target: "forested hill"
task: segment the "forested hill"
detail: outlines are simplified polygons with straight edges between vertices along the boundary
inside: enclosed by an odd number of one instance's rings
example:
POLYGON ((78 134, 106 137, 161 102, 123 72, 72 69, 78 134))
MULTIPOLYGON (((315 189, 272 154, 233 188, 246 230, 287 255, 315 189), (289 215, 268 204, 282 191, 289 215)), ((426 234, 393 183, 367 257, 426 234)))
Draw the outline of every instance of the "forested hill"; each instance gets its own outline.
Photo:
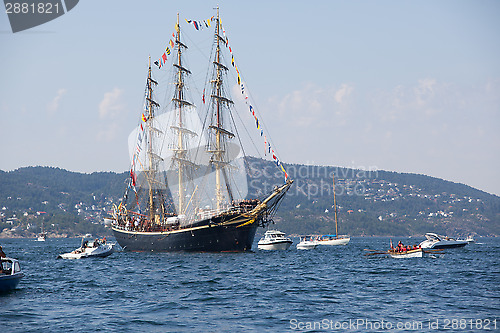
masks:
MULTIPOLYGON (((333 207, 333 189, 332 178, 335 174, 337 204, 339 221, 339 232, 354 235, 422 235, 429 231, 457 236, 470 234, 487 235, 500 235, 500 197, 476 189, 469 186, 422 175, 374 170, 358 170, 345 168, 308 165, 287 165, 287 171, 294 183, 282 205, 276 218, 276 227, 288 233, 335 233, 333 207)), ((256 159, 249 159, 250 174, 254 176, 250 188, 256 192, 272 183, 283 182, 282 174, 272 163, 256 159)))
POLYGON ((62 235, 71 236, 88 233, 103 234, 107 232, 102 223, 112 206, 122 195, 125 184, 126 173, 99 172, 88 174, 76 173, 53 167, 27 167, 8 172, 0 171, 0 230, 0 236, 13 236, 17 235, 29 237, 41 231, 41 225, 43 220, 45 229, 50 236, 62 235))
MULTIPOLYGON (((332 177, 335 173, 336 191, 340 232, 352 235, 420 235, 431 231, 452 236, 473 234, 482 235, 500 235, 500 197, 463 185, 428 176, 375 170, 358 170, 343 168, 306 165, 286 165, 286 170, 294 182, 275 217, 276 227, 287 233, 301 234, 310 233, 334 233, 333 187, 332 177)), ((0 232, 25 236, 38 232, 42 219, 47 230, 56 234, 72 235, 91 231, 105 233, 102 222, 111 210, 113 204, 117 204, 121 198, 126 185, 127 173, 100 172, 89 174, 74 173, 57 168, 41 167, 28 167, 9 172, 0 171, 0 232)), ((273 162, 254 158, 247 158, 249 197, 261 196, 285 180, 283 174, 273 162)))

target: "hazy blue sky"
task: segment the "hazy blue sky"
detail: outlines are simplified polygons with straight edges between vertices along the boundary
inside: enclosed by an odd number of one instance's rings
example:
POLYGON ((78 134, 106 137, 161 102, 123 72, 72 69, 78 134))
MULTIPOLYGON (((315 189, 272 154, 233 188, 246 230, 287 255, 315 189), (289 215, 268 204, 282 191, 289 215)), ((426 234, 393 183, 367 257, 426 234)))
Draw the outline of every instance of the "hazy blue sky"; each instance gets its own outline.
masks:
MULTIPOLYGON (((55 20, 24 32, 12 34, 6 13, 0 13, 0 170, 7 170, 33 165, 49 165, 82 172, 128 170, 127 136, 136 124, 142 105, 148 57, 159 58, 172 33, 177 12, 184 18, 202 20, 214 15, 213 7, 219 2, 223 22, 244 80, 284 162, 358 167, 424 174, 466 184, 500 196, 500 1, 269 1, 162 1, 82 0, 73 10, 55 20)), ((205 32, 198 32, 183 22, 186 35, 199 40, 200 46, 210 45, 211 36, 205 32)), ((199 72, 192 78, 200 88, 206 72, 199 72)), ((190 46, 195 58, 204 55, 194 46, 190 46)))

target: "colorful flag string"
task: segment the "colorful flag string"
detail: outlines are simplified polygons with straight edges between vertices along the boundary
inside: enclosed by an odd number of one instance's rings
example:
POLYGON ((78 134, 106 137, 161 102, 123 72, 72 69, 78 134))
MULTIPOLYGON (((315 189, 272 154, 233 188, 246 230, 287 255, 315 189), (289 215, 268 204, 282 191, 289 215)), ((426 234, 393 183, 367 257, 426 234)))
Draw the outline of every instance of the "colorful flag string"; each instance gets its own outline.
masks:
MULTIPOLYGON (((265 155, 270 154, 277 166, 285 174, 285 180, 288 180, 288 175, 284 167, 271 145, 264 131, 261 127, 261 123, 258 118, 253 107, 250 102, 245 90, 245 86, 242 82, 240 72, 236 63, 234 55, 224 28, 221 21, 219 19, 220 29, 222 31, 224 44, 228 49, 231 55, 231 64, 235 69, 237 76, 238 85, 241 87, 241 91, 250 112, 254 118, 256 126, 259 131, 260 136, 264 138, 265 155)), ((202 30, 211 27, 211 22, 215 20, 214 15, 212 17, 206 20, 185 20, 188 24, 192 24, 196 30, 202 30)), ((159 70, 166 62, 171 51, 170 52, 169 46, 173 49, 175 45, 171 38, 161 58, 154 62, 158 66, 159 70)), ((176 25, 175 29, 178 31, 179 27, 176 25)), ((175 41, 175 33, 172 34, 175 41)), ((204 93, 202 98, 204 103, 204 93)))
POLYGON ((223 27, 221 22, 220 24, 220 30, 222 30, 224 41, 225 39, 225 44, 229 51, 231 55, 231 64, 235 69, 237 76, 237 81, 240 88, 246 104, 249 108, 249 111, 252 115, 254 117, 256 126, 259 131, 260 136, 264 138, 264 151, 265 155, 270 154, 278 168, 284 173, 285 177, 285 182, 288 178, 288 174, 280 160, 276 154, 269 141, 265 133, 261 122, 256 114, 254 106, 250 102, 248 94, 246 92, 245 86, 242 82, 240 72, 236 63, 232 48, 229 43, 228 36, 227 38, 225 30, 223 27))
MULTIPOLYGON (((176 36, 174 31, 172 34, 173 41, 171 38, 168 43, 163 53, 158 60, 154 61, 154 63, 158 68, 159 70, 167 61, 168 57, 171 53, 171 50, 173 50, 175 45, 176 36)), ((179 27, 176 23, 175 30, 175 31, 179 31, 179 27)))
POLYGON ((215 20, 213 15, 211 18, 204 20, 189 20, 185 19, 185 21, 189 24, 193 24, 194 28, 197 30, 202 30, 205 28, 210 28, 211 26, 211 21, 215 20))

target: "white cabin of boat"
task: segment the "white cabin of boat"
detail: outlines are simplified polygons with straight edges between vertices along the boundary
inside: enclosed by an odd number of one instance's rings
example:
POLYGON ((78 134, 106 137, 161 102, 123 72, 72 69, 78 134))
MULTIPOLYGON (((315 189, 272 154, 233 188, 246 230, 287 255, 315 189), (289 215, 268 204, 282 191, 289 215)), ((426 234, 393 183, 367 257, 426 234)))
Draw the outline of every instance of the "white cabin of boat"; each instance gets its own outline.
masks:
POLYGON ((269 230, 265 232, 263 237, 259 240, 258 244, 258 248, 264 250, 287 250, 293 242, 291 239, 285 236, 285 233, 277 230, 269 230))

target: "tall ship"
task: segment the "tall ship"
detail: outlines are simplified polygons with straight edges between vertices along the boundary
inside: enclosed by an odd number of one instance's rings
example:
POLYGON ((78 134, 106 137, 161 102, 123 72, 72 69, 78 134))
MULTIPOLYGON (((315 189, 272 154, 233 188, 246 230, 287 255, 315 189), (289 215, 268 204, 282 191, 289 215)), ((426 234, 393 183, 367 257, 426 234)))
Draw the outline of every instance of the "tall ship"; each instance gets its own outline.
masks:
MULTIPOLYGON (((123 198, 119 205, 114 207, 112 226, 115 238, 122 248, 129 251, 213 251, 211 252, 251 250, 257 228, 266 226, 272 221, 272 217, 293 182, 287 175, 283 166, 272 149, 272 156, 278 167, 285 174, 284 183, 277 185, 269 192, 250 197, 247 176, 248 162, 238 126, 244 117, 237 116, 235 104, 229 95, 228 74, 234 66, 234 58, 221 22, 218 7, 217 14, 204 23, 215 30, 206 87, 208 94, 203 91, 203 110, 199 112, 189 95, 191 90, 188 84, 191 73, 184 59, 188 49, 182 37, 178 14, 174 33, 166 50, 172 53, 170 86, 173 90, 164 109, 156 100, 156 93, 160 84, 153 78, 150 58, 145 91, 144 109, 140 115, 140 123, 129 136, 129 151, 131 158, 130 175, 123 198), (227 49, 230 53, 231 65, 226 65, 227 49)), ((264 137, 254 108, 246 102, 257 125, 257 137, 264 137)), ((165 52, 162 59, 154 62, 157 66, 168 66, 165 52)), ((238 85, 244 95, 244 86, 240 80, 240 74, 236 66, 238 85)), ((266 152, 271 153, 271 146, 266 136, 266 152)), ((193 24, 198 31, 201 22, 193 24)))

